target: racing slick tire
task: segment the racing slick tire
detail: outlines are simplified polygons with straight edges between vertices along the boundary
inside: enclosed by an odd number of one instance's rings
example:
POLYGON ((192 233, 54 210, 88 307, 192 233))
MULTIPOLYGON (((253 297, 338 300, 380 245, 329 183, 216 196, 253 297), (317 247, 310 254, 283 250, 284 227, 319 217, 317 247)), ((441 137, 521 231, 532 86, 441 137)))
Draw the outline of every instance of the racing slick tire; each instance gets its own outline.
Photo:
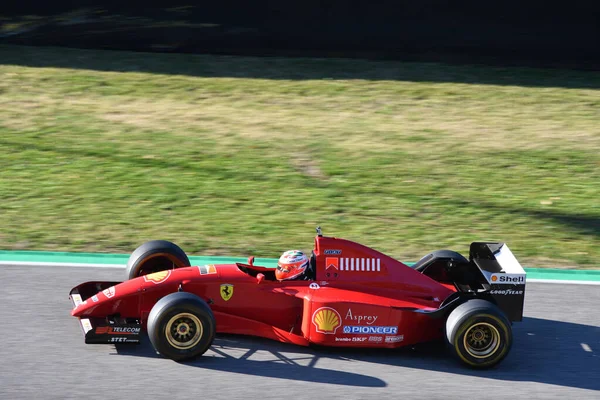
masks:
POLYGON ((185 292, 175 292, 164 297, 156 303, 149 314, 147 328, 149 338, 154 348, 159 354, 176 361, 181 361, 195 358, 206 352, 214 340, 216 329, 215 319, 211 309, 205 301, 193 294, 185 292))
POLYGON ((144 275, 169 269, 173 269, 187 267, 191 265, 187 256, 183 250, 178 246, 171 242, 163 240, 153 240, 145 243, 138 247, 130 256, 127 264, 126 271, 129 280, 144 275))
POLYGON ((512 345, 512 332, 511 323, 500 309, 489 301, 478 299, 472 299, 458 306, 449 315, 446 322, 446 339, 454 354, 467 366, 480 369, 493 367, 502 361, 508 353, 512 345))

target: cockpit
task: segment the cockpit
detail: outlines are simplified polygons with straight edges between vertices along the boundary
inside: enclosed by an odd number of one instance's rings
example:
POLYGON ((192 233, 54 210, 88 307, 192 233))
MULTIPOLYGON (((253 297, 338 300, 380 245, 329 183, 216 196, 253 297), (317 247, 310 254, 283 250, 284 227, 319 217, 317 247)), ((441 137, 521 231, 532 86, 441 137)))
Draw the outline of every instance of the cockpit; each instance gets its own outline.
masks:
MULTIPOLYGON (((235 263, 239 270, 253 277, 258 277, 259 274, 262 274, 264 280, 272 281, 276 281, 275 272, 275 268, 271 268, 262 266, 254 265, 254 257, 252 256, 248 258, 248 263, 235 263)), ((316 276, 316 256, 314 250, 311 253, 309 266, 303 276, 302 280, 315 280, 316 276)))

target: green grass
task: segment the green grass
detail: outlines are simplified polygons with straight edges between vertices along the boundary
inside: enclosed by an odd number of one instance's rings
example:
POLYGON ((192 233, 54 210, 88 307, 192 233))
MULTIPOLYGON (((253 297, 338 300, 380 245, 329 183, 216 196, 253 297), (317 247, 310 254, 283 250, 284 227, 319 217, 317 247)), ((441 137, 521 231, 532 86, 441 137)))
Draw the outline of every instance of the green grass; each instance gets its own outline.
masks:
POLYGON ((448 248, 467 253, 470 241, 493 240, 506 241, 524 265, 598 267, 600 229, 600 73, 586 72, 347 60, 278 59, 106 52, 0 46, 0 249, 128 252, 147 239, 163 238, 175 241, 192 254, 275 257, 289 248, 311 249, 315 225, 322 225, 325 234, 357 240, 405 261, 413 261, 433 249, 448 248))

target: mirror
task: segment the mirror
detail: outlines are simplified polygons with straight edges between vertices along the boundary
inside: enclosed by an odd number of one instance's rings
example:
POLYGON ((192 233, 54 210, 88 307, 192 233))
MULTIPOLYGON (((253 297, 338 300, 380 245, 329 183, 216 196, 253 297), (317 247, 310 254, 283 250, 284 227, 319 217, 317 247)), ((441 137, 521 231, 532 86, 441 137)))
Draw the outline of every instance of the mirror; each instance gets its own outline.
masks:
POLYGON ((250 256, 248 259, 248 265, 253 266, 254 258, 254 256, 250 256))
POLYGON ((265 277, 264 274, 260 273, 258 273, 256 277, 257 280, 257 284, 259 284, 263 281, 265 277))

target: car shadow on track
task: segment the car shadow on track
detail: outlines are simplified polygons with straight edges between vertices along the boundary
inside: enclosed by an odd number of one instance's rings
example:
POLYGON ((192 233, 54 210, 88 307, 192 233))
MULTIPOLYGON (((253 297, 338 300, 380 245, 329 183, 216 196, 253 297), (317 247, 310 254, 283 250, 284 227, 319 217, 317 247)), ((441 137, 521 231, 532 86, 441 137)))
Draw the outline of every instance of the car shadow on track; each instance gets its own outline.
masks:
MULTIPOLYGON (((600 369, 600 327, 536 318, 524 318, 523 322, 514 324, 514 343, 510 354, 498 367, 487 370, 475 370, 464 367, 450 355, 441 341, 391 351, 385 349, 305 348, 264 339, 220 334, 215 340, 209 353, 200 359, 184 363, 191 366, 221 371, 322 383, 367 387, 384 387, 388 384, 379 377, 317 367, 317 363, 322 360, 345 360, 381 364, 404 368, 418 369, 514 382, 534 382, 592 390, 600 390, 600 381, 597 374, 600 369)), ((117 354, 145 357, 159 357, 145 337, 140 347, 117 347, 117 354)))
MULTIPOLYGON (((180 364, 219 371, 310 382, 337 384, 346 386, 369 387, 383 387, 387 386, 386 382, 378 378, 358 373, 319 368, 314 365, 322 357, 311 349, 260 338, 232 335, 217 335, 209 351, 203 356, 195 360, 182 362, 180 364)), ((143 336, 140 346, 115 346, 118 354, 122 355, 158 358, 162 357, 153 350, 147 336, 143 336)))

